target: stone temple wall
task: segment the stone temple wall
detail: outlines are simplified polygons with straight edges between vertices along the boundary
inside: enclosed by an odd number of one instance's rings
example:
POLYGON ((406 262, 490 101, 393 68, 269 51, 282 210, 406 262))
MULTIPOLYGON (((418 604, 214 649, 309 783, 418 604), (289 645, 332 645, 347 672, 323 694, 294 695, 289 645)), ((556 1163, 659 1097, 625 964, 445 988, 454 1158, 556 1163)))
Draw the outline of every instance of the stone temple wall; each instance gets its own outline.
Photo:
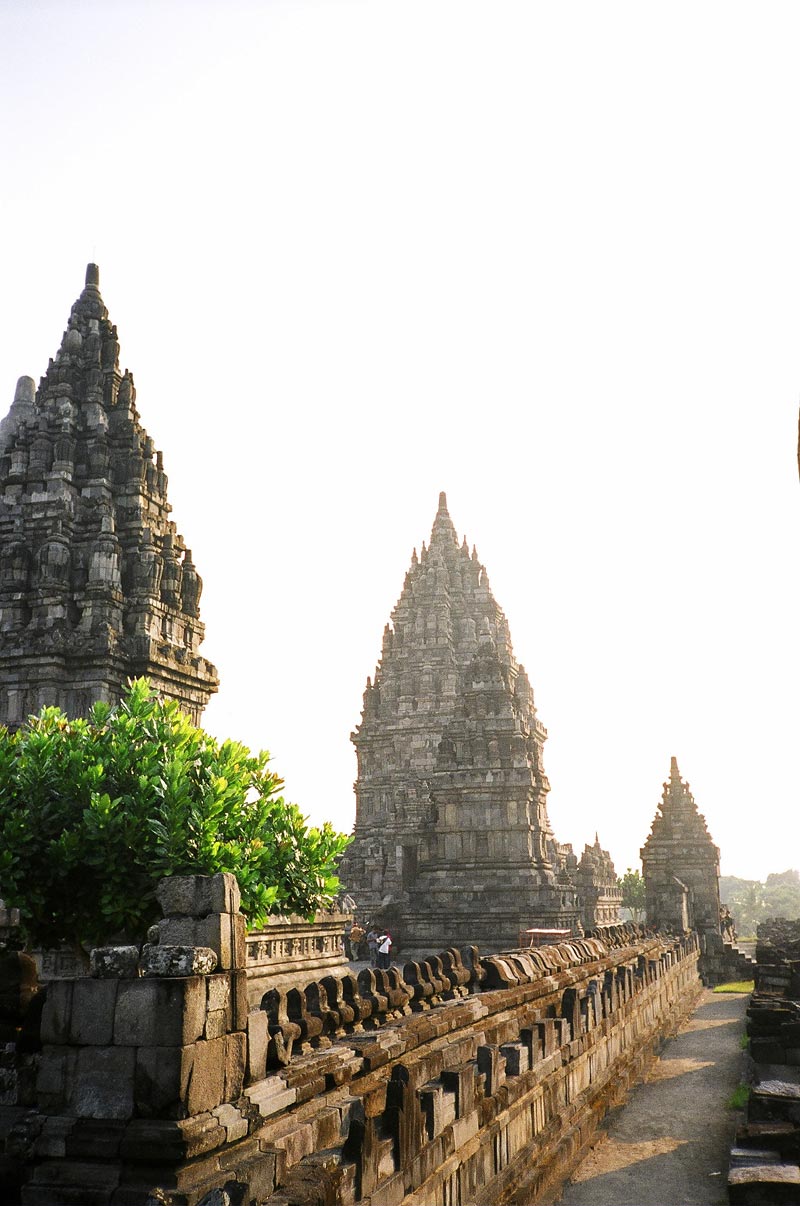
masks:
POLYGON ((603 1114, 645 1066, 661 1036, 694 1002, 699 986, 695 937, 664 938, 629 927, 610 927, 602 935, 532 952, 480 958, 476 949, 452 950, 400 969, 323 977, 302 989, 267 989, 258 1007, 249 1008, 241 921, 231 877, 164 881, 159 941, 140 952, 109 949, 93 953, 94 978, 49 984, 37 1034, 31 993, 18 975, 16 1032, 28 1035, 26 1051, 18 1050, 17 1100, 0 1107, 0 1183, 8 1201, 30 1206, 156 1206, 217 1206, 223 1202, 269 1206, 454 1202, 534 1202, 569 1171, 603 1114))

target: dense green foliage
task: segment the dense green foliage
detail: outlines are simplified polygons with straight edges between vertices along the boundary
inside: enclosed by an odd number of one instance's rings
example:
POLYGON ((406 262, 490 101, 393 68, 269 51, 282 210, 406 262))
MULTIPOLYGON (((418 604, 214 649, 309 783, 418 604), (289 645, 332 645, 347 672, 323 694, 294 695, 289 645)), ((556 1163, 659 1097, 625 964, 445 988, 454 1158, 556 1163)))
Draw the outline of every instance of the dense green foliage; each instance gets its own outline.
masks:
POLYGON ((640 872, 628 868, 624 876, 618 878, 617 883, 622 890, 622 906, 630 910, 632 915, 632 920, 638 923, 644 920, 646 895, 644 881, 640 872))
POLYGON ((739 937, 754 936, 759 923, 769 917, 783 917, 791 920, 800 918, 800 875, 796 869, 783 872, 769 874, 765 883, 731 876, 720 877, 720 894, 722 903, 728 906, 733 916, 739 937))
POLYGON ((14 735, 0 728, 0 898, 20 909, 29 939, 35 944, 98 942, 118 936, 141 937, 159 914, 153 891, 162 875, 234 872, 240 884, 243 910, 252 929, 271 913, 310 913, 330 902, 340 886, 334 868, 349 839, 326 825, 309 829, 298 809, 277 795, 283 782, 267 768, 268 753, 253 754, 235 741, 218 742, 191 722, 174 702, 160 702, 146 680, 136 680, 117 707, 97 703, 88 719, 69 720, 58 708, 47 708, 14 735))

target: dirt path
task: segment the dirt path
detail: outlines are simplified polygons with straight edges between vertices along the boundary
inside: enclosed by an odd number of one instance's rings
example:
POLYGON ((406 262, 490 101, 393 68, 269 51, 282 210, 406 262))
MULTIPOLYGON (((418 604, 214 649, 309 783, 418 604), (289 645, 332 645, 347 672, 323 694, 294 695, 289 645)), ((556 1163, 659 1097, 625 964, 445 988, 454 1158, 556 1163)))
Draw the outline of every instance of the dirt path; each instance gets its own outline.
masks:
POLYGON ((736 1122, 736 1115, 725 1104, 742 1077, 744 1059, 739 1045, 748 998, 747 994, 713 994, 706 989, 696 1011, 664 1049, 645 1082, 632 1092, 626 1104, 607 1119, 607 1132, 580 1165, 559 1200, 560 1206, 716 1206, 727 1203, 726 1183, 729 1152, 736 1122))

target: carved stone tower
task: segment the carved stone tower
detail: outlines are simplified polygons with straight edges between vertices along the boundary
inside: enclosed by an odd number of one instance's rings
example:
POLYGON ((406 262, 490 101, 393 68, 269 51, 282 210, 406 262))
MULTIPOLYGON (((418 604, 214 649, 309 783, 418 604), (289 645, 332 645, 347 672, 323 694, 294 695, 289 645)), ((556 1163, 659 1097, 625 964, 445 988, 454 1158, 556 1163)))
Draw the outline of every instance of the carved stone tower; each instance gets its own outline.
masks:
POLYGON ((146 675, 165 698, 176 699, 196 723, 219 682, 215 668, 197 652, 205 631, 198 614, 202 584, 189 551, 171 519, 162 457, 139 422, 133 376, 120 372, 117 334, 99 292, 98 267, 89 264, 83 292, 73 306, 61 346, 37 388, 31 378, 20 378, 11 410, 0 425, 0 721, 14 728, 42 706, 56 704, 72 715, 85 715, 95 700, 117 701, 128 677, 146 675))
POLYGON ((618 887, 616 873, 609 852, 602 849, 597 833, 593 847, 586 844, 578 866, 577 877, 582 905, 582 917, 584 928, 589 929, 605 925, 616 924, 619 920, 619 912, 622 901, 622 889, 618 887))
POLYGON ((352 737, 358 754, 357 807, 354 837, 340 874, 355 898, 362 920, 380 919, 407 946, 475 943, 494 950, 518 946, 520 930, 532 926, 574 927, 580 919, 574 872, 554 839, 545 804, 549 786, 543 765, 544 727, 538 718, 528 677, 514 656, 506 616, 493 598, 485 568, 458 540, 442 493, 428 548, 414 554, 400 598, 385 629, 382 655, 373 680, 367 680, 361 724, 352 737))
POLYGON ((662 800, 641 855, 646 891, 647 924, 665 926, 679 930, 691 928, 712 939, 708 953, 715 953, 720 946, 719 850, 713 843, 704 818, 699 812, 688 784, 681 779, 677 761, 675 757, 671 758, 670 779, 664 786, 662 800))

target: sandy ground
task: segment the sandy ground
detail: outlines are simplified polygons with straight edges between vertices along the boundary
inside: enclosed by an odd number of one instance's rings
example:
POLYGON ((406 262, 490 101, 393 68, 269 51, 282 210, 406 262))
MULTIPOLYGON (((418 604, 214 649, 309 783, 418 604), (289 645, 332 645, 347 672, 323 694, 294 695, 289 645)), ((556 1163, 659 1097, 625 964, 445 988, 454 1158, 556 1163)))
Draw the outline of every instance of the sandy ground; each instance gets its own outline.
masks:
POLYGON ((738 1116, 725 1105, 744 1074, 744 1057, 738 1042, 744 1031, 747 994, 714 994, 706 989, 697 1009, 675 1038, 668 1042, 645 1082, 633 1090, 626 1105, 607 1117, 604 1134, 579 1166, 558 1200, 561 1206, 721 1206, 727 1202, 726 1184, 729 1153, 738 1116))

